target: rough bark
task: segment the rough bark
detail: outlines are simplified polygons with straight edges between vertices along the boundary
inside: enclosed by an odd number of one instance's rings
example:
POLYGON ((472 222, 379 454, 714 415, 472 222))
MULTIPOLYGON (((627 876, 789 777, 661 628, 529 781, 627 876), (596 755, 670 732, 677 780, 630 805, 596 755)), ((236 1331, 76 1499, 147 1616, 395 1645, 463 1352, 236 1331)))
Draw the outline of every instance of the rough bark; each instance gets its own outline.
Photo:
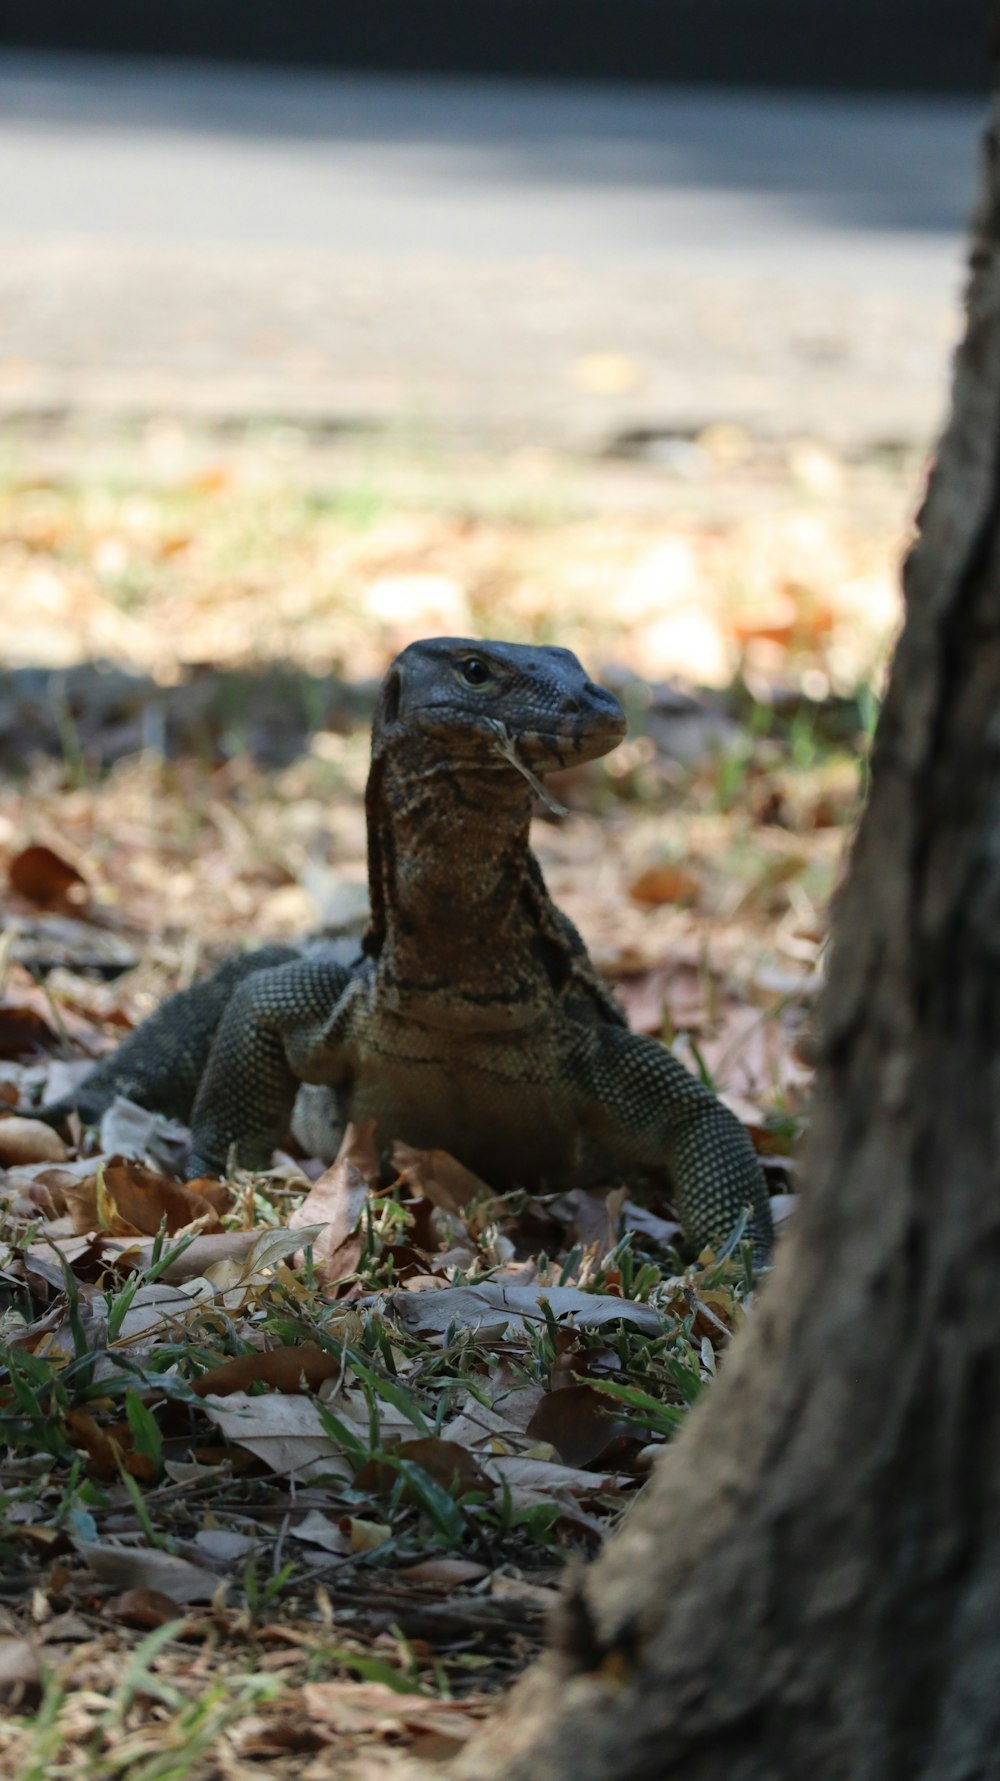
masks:
POLYGON ((515 1692, 507 1714, 453 1771, 470 1780, 547 1781, 684 1776, 684 1781, 759 1781, 763 1778, 958 1781, 1000 1775, 1000 461, 1000 162, 996 123, 986 139, 983 194, 974 227, 966 336, 956 362, 952 411, 904 577, 907 613, 876 744, 872 791, 838 913, 804 1206, 745 1340, 618 1536, 577 1587, 553 1649, 515 1692))

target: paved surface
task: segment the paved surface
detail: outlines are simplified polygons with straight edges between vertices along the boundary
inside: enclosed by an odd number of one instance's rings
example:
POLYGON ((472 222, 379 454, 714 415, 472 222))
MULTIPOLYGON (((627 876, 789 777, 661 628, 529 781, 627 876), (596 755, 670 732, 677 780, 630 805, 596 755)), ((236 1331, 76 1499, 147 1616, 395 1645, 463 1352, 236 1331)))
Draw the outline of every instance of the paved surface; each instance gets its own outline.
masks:
POLYGON ((957 315, 964 224, 972 197, 981 107, 972 102, 827 99, 349 77, 11 56, 0 58, 0 408, 10 414, 71 406, 140 413, 176 409, 218 417, 273 413, 330 424, 403 424, 465 436, 595 446, 635 432, 682 432, 722 418, 768 433, 809 430, 847 442, 926 438, 937 421, 957 315))

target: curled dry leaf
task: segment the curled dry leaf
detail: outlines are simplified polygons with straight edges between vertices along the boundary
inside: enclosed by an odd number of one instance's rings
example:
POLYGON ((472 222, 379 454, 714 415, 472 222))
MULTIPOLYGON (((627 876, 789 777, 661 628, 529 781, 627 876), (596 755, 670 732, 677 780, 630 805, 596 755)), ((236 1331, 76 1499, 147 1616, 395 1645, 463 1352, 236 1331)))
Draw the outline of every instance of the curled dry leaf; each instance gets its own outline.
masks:
POLYGON ((585 1249, 594 1248, 600 1258, 612 1250, 618 1239, 622 1212, 626 1199, 626 1188, 620 1187, 605 1191, 578 1188, 561 1195, 551 1208, 552 1214, 566 1222, 568 1241, 585 1249))
POLYGON ((312 1242, 321 1234, 323 1226, 311 1226, 295 1231, 276 1227, 253 1233, 255 1240, 241 1263, 224 1257, 205 1268, 206 1276, 223 1295, 223 1302, 228 1309, 237 1309, 245 1298, 255 1293, 269 1281, 274 1271, 303 1241, 312 1242))
POLYGON ((113 1236, 154 1235, 163 1227, 169 1237, 194 1227, 208 1232, 219 1229, 217 1206, 199 1190, 201 1183, 182 1185, 136 1161, 116 1158, 108 1167, 71 1188, 65 1185, 61 1191, 77 1234, 103 1229, 113 1236))
POLYGON ((348 1537, 351 1553, 360 1554, 376 1550, 392 1538, 392 1530, 384 1524, 356 1517, 345 1517, 340 1525, 348 1537))
POLYGON ((379 1164, 374 1139, 375 1121, 370 1121, 360 1126, 348 1125, 336 1162, 314 1183, 302 1204, 290 1215, 289 1224, 294 1228, 323 1226, 312 1245, 314 1271, 323 1285, 333 1285, 354 1274, 361 1258, 364 1240, 358 1226, 370 1192, 379 1184, 379 1164))
POLYGON ((487 1185, 448 1152, 437 1148, 420 1149, 396 1140, 392 1147, 391 1156, 392 1165, 408 1183, 441 1210, 459 1217, 477 1200, 487 1202, 494 1198, 492 1191, 487 1185))
POLYGON ((88 893, 85 879, 78 869, 48 846, 39 844, 26 847, 12 860, 8 869, 8 877, 11 888, 39 907, 77 913, 86 902, 88 893))
POLYGON ((662 1218, 648 1208, 626 1199, 622 1210, 623 1228, 640 1234, 665 1248, 677 1243, 682 1234, 682 1228, 676 1221, 662 1218))
POLYGON ((12 1168, 3 1184, 0 1196, 11 1216, 33 1218, 40 1215, 54 1220, 67 1210, 62 1191, 64 1186, 76 1187, 79 1177, 65 1168, 55 1166, 38 1169, 36 1164, 12 1168))
POLYGON ((120 1095, 116 1095, 101 1117, 99 1131, 99 1143, 103 1153, 142 1158, 159 1137, 170 1137, 174 1132, 181 1133, 182 1127, 174 1126, 161 1115, 139 1105, 120 1095))
POLYGON ((57 1132, 41 1121, 28 1117, 12 1115, 0 1119, 0 1161, 5 1167, 37 1163, 59 1163, 66 1160, 68 1150, 57 1132))

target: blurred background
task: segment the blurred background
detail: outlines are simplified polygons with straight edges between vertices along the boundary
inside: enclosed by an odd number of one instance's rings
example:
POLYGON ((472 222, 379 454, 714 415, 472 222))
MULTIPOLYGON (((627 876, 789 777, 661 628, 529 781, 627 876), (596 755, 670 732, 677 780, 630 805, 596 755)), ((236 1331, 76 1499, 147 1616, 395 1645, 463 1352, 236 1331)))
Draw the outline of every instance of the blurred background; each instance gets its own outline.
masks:
POLYGON ((0 33, 0 844, 22 961, 69 967, 63 1006, 84 1007, 80 956, 141 972, 99 1018, 130 1019, 194 964, 191 950, 356 917, 364 889, 362 785, 372 686, 398 647, 427 632, 491 635, 568 644, 629 701, 633 735, 611 760, 562 792, 577 821, 538 824, 545 870, 645 1031, 692 1032, 737 1095, 789 1112, 807 1064, 788 1035, 819 982, 828 904, 864 783, 864 757, 899 611, 898 568, 943 407, 960 316, 964 239, 990 79, 988 9, 970 0, 598 0, 356 5, 6 3, 0 33), (40 844, 63 866, 29 871, 16 862, 40 844))

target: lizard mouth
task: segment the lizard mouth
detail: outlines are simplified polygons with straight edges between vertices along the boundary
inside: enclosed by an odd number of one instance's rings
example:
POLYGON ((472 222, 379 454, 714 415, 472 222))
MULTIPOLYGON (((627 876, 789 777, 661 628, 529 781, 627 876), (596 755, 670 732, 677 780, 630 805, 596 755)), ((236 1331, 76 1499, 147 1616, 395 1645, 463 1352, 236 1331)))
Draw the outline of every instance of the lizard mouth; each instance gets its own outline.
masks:
POLYGON ((596 719, 569 718, 565 723, 546 728, 519 729, 500 718, 482 714, 471 720, 464 714, 459 721, 443 719, 439 713, 423 715, 419 727, 428 738, 447 742, 456 757, 467 757, 471 764, 487 755, 505 754, 511 749, 536 772, 557 771, 602 757, 619 745, 628 730, 623 713, 596 719))
POLYGON ((627 726, 624 716, 620 711, 597 719, 573 720, 550 730, 537 729, 520 733, 515 740, 517 749, 535 771, 555 771, 596 759, 612 751, 625 737, 627 726))
POLYGON ((620 741, 625 729, 624 718, 619 713, 619 721, 598 726, 589 725, 581 733, 580 726, 561 732, 525 731, 515 737, 501 720, 490 720, 490 727, 495 737, 494 747, 497 756, 517 770, 540 799, 557 815, 566 815, 566 810, 539 779, 538 774, 596 758, 610 750, 620 741))

